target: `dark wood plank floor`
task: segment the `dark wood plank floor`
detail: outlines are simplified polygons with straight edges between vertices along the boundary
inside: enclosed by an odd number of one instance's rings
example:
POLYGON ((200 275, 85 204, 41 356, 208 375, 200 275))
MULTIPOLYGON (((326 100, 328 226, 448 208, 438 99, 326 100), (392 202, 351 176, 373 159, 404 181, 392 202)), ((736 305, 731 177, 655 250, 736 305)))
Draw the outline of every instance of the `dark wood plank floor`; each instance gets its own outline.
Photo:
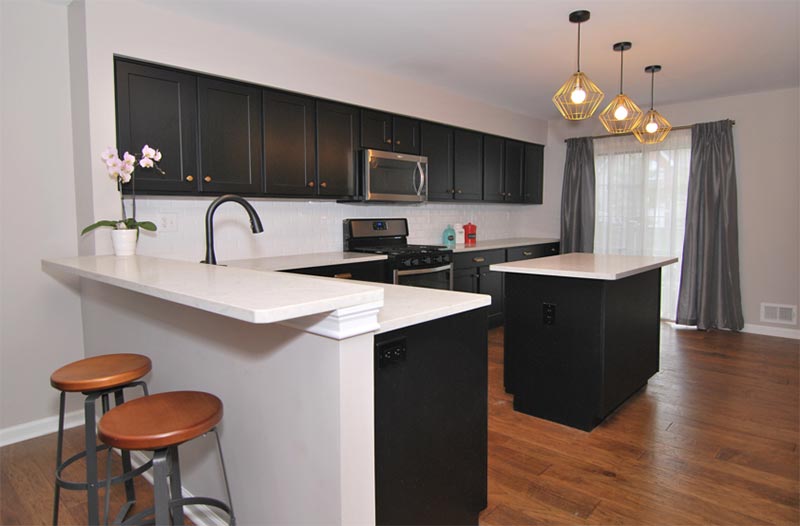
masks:
POLYGON ((541 524, 800 524, 799 397, 798 391, 800 344, 795 340, 713 331, 680 330, 662 323, 660 372, 640 391, 590 434, 512 411, 512 399, 502 388, 502 329, 490 332, 489 395, 489 505, 481 515, 482 525, 541 524))
MULTIPOLYGON (((480 517, 482 525, 568 524, 800 524, 799 400, 800 342, 746 334, 676 330, 664 324, 661 337, 661 370, 646 387, 590 434, 513 412, 502 386, 502 328, 490 332, 489 505, 480 517)), ((55 454, 55 434, 0 448, 0 525, 51 523, 53 461, 55 454)), ((61 524, 85 524, 85 498, 81 492, 62 491, 61 524)), ((67 432, 68 451, 78 451, 83 438, 80 428, 67 432)), ((137 484, 141 507, 150 506, 151 493, 146 481, 137 484)), ((113 507, 121 505, 122 488, 114 488, 113 507)))

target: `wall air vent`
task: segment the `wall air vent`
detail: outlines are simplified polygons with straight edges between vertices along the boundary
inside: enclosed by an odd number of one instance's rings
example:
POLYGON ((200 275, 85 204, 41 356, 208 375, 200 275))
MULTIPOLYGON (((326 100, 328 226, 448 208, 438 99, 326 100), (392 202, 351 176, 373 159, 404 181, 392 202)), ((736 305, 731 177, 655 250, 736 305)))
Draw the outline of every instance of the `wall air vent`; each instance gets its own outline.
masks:
POLYGON ((761 303, 761 321, 764 322, 777 323, 793 325, 797 324, 797 305, 787 305, 767 303, 761 303))

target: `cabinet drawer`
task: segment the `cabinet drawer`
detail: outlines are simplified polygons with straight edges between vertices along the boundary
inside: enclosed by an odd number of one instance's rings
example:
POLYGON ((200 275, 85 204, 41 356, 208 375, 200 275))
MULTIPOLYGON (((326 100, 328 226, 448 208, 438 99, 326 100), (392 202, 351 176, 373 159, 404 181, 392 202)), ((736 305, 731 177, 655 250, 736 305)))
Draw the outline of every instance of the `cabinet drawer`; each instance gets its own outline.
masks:
POLYGON ((493 264, 506 262, 506 257, 505 250, 499 249, 500 250, 479 251, 459 253, 454 255, 454 263, 456 269, 486 266, 493 264))
POLYGON ((511 248, 507 249, 507 260, 509 262, 555 255, 559 253, 559 243, 548 243, 546 244, 542 244, 511 248))

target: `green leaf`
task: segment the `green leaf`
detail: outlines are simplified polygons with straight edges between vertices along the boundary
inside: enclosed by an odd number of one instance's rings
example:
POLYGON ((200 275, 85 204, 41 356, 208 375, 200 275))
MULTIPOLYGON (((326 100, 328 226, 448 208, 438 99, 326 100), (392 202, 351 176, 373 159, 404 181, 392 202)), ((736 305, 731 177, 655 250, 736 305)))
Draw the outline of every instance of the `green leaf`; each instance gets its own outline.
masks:
POLYGON ((84 235, 100 227, 116 227, 118 221, 106 220, 101 220, 86 227, 81 231, 81 235, 84 235))
POLYGON ((150 221, 142 221, 137 223, 137 226, 145 230, 151 231, 155 231, 158 229, 157 228, 156 224, 150 221))

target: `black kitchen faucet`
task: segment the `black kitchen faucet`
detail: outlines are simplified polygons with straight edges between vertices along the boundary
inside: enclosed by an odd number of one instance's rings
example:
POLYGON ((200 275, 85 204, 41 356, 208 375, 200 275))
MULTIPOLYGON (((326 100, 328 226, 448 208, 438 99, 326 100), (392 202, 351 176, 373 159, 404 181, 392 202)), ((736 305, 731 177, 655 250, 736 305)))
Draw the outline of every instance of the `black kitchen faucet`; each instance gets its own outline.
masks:
POLYGON ((231 201, 238 203, 246 210, 250 218, 252 233, 257 234, 263 232, 263 228, 260 218, 255 210, 250 203, 240 196, 232 194, 227 194, 219 197, 212 202, 207 210, 205 222, 206 244, 206 257, 201 263, 217 265, 214 247, 213 230, 213 217, 216 210, 220 205, 226 202, 231 201))

